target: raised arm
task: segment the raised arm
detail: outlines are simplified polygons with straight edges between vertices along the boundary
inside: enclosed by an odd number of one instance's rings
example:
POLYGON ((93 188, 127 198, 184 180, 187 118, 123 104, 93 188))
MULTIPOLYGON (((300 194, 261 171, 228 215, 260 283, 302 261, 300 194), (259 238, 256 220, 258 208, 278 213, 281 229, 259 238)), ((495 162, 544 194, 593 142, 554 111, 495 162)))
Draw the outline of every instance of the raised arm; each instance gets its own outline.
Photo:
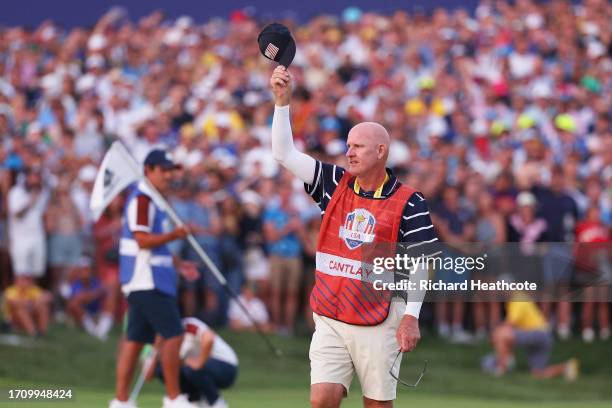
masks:
POLYGON ((291 93, 291 77, 289 72, 284 66, 279 65, 274 71, 271 77, 270 82, 275 101, 275 108, 272 125, 272 137, 271 137, 273 156, 279 163, 290 171, 297 177, 307 184, 312 184, 314 180, 314 175, 316 166, 316 162, 314 158, 297 150, 293 142, 293 138, 291 129, 289 111, 289 105, 291 93))

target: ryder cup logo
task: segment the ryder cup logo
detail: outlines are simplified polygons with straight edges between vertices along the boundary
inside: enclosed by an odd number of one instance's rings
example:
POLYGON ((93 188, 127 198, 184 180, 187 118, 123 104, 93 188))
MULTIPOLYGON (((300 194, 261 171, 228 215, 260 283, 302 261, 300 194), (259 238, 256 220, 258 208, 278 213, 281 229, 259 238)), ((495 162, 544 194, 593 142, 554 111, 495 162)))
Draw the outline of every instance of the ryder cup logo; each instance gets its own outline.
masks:
POLYGON ((345 243, 349 249, 353 250, 365 243, 370 243, 374 241, 375 236, 374 231, 376 220, 374 216, 370 212, 365 209, 358 208, 348 214, 347 214, 344 226, 340 227, 339 236, 344 239, 345 243))

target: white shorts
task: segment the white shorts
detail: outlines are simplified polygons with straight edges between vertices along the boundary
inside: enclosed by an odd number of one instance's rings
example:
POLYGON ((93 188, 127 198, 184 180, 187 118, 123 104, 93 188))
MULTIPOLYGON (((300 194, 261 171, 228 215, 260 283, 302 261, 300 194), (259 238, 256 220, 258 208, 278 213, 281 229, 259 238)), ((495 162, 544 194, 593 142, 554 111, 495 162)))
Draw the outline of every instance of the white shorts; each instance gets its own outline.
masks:
POLYGON ((46 242, 39 240, 28 240, 21 238, 18 243, 12 242, 10 246, 10 253, 13 271, 16 276, 28 275, 37 278, 44 276, 46 265, 46 242))
MULTIPOLYGON (((312 339, 309 354, 311 365, 311 384, 324 383, 338 383, 344 385, 347 394, 355 372, 358 377, 361 385, 363 396, 373 400, 382 401, 395 400, 397 381, 391 376, 389 372, 399 349, 396 338, 396 331, 405 310, 405 303, 398 301, 392 301, 387 319, 381 324, 374 326, 360 326, 348 324, 313 313, 315 328, 312 339)), ((394 374, 398 377, 401 360, 401 355, 394 368, 394 374)))
POLYGON ((246 251, 245 258, 245 270, 246 276, 248 281, 267 280, 270 275, 269 264, 263 252, 260 248, 251 248, 246 251))

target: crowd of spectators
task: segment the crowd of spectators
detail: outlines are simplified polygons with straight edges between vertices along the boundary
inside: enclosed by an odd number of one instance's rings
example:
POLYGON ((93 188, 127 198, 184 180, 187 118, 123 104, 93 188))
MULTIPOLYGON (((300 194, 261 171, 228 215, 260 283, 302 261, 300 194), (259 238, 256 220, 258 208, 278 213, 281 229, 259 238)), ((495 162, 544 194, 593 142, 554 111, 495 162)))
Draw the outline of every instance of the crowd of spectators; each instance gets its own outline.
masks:
MULTIPOLYGON (((194 230, 197 239, 266 329, 289 335, 302 318, 311 325, 306 298, 313 279, 313 265, 320 214, 300 184, 274 162, 270 148, 270 128, 273 104, 267 84, 273 65, 261 56, 255 39, 264 22, 242 10, 235 11, 229 18, 196 23, 190 16, 168 21, 160 11, 132 22, 121 9, 112 9, 91 28, 64 29, 47 20, 36 28, 2 27, 0 31, 0 285, 3 291, 4 319, 32 334, 44 334, 49 317, 67 318, 102 339, 124 310, 117 277, 117 254, 122 208, 119 197, 94 224, 88 206, 89 194, 106 147, 120 139, 139 161, 154 147, 169 148, 181 165, 170 199, 178 213, 194 230)), ((290 108, 296 145, 322 160, 343 165, 347 130, 360 121, 376 121, 385 126, 392 138, 389 165, 400 180, 422 191, 429 202, 435 227, 442 242, 555 242, 548 252, 565 251, 572 242, 609 242, 612 223, 612 24, 612 8, 606 0, 540 1, 483 1, 474 11, 437 9, 428 14, 398 11, 389 16, 348 8, 340 16, 320 15, 305 23, 287 21, 299 47, 290 70, 296 83, 290 108)), ((180 303, 185 315, 199 315, 212 324, 248 330, 249 322, 205 269, 199 281, 181 283, 180 303)), ((423 316, 442 336, 464 337, 467 326, 482 334, 499 320, 498 306, 467 306, 456 301, 449 310, 444 304, 424 308, 423 316)), ((570 303, 544 307, 562 337, 570 336, 571 325, 590 341, 597 326, 602 339, 609 338, 609 303, 602 302, 572 310, 570 303)), ((185 242, 172 247, 192 261, 198 257, 185 242)), ((560 268, 549 255, 546 268, 553 274, 560 268)))

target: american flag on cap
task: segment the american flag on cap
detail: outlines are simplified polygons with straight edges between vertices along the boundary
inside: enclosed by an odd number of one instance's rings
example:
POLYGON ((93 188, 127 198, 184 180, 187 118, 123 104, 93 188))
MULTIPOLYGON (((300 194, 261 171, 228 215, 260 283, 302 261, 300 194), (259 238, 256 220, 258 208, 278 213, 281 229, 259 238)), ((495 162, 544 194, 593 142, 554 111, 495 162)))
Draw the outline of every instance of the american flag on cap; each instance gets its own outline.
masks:
POLYGON ((273 44, 271 43, 269 43, 265 51, 265 56, 273 60, 274 60, 275 57, 279 50, 279 48, 273 44))

